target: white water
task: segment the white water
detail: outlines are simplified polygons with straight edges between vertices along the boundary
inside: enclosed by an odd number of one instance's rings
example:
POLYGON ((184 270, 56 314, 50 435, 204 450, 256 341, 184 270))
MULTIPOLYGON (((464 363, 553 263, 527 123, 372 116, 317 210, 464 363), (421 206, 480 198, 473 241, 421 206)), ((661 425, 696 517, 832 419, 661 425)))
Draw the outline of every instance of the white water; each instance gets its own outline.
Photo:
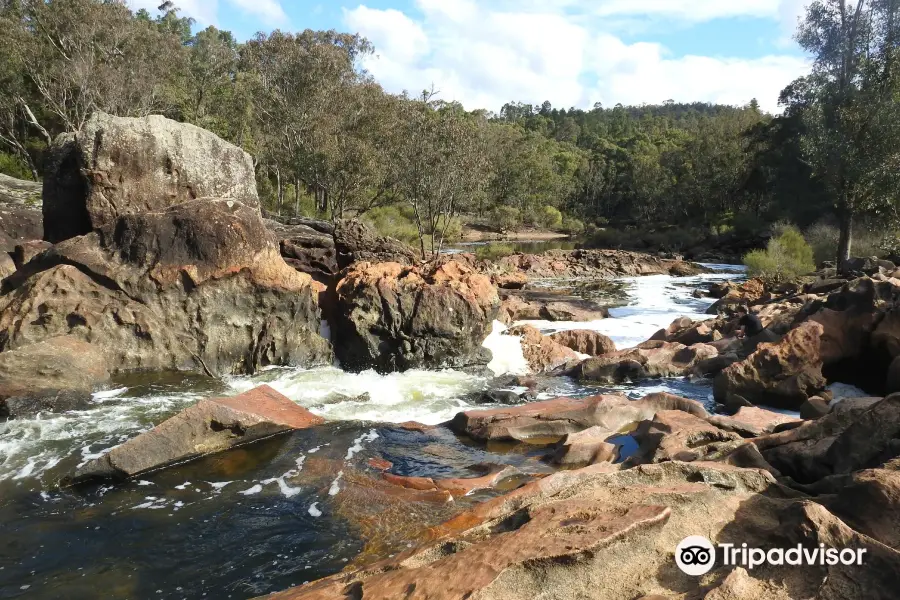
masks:
MULTIPOLYGON (((270 369, 254 377, 235 377, 225 381, 229 392, 238 394, 265 382, 301 405, 330 420, 355 420, 398 423, 408 421, 436 424, 448 420, 460 411, 472 407, 463 399, 470 393, 481 390, 486 382, 484 378, 456 371, 413 371, 382 376, 372 371, 354 374, 329 367, 316 369, 270 369)), ((20 481, 37 479, 67 458, 73 457, 80 462, 96 457, 208 395, 189 391, 138 397, 125 387, 95 394, 92 409, 58 415, 44 414, 34 418, 10 420, 0 424, 0 480, 20 481)), ((634 299, 630 306, 611 311, 613 318, 594 323, 534 323, 549 331, 586 328, 596 329, 610 335, 621 348, 641 342, 682 314, 700 319, 709 302, 691 298, 689 288, 674 285, 696 283, 702 280, 729 279, 728 274, 676 280, 667 276, 628 279, 629 295, 634 299)), ((493 331, 484 343, 495 356, 489 366, 495 374, 526 374, 528 370, 518 337, 500 335, 506 328, 495 322, 493 331)), ((244 491, 249 494, 257 492, 253 486, 244 491)))
MULTIPOLYGON (((580 323, 570 322, 526 321, 520 323, 532 325, 545 333, 581 329, 598 331, 610 337, 619 349, 632 347, 647 340, 660 330, 667 327, 678 318, 686 316, 698 321, 713 318, 704 312, 715 302, 709 298, 698 299, 691 296, 692 292, 700 282, 735 279, 735 272, 741 272, 735 270, 730 273, 721 273, 676 279, 665 275, 625 278, 618 280, 626 283, 626 290, 631 301, 628 306, 611 309, 609 319, 580 323)), ((721 265, 707 265, 714 268, 721 265)))

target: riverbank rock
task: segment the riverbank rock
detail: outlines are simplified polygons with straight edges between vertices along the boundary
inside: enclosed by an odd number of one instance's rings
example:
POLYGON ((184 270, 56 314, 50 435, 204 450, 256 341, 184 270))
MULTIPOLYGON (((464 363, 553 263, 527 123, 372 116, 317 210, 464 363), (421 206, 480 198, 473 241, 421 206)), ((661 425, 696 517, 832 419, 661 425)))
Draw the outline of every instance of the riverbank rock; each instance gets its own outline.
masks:
POLYGON ((714 383, 714 396, 718 402, 725 403, 730 395, 738 395, 755 404, 798 410, 808 399, 824 389, 827 384, 822 374, 821 338, 824 330, 819 323, 805 322, 787 334, 783 340, 774 344, 763 344, 747 359, 729 366, 716 377, 714 383))
POLYGON ((417 263, 417 256, 414 250, 406 244, 393 238, 378 235, 373 229, 359 221, 339 221, 335 224, 333 236, 339 265, 342 269, 359 262, 384 263, 396 263, 404 265, 412 265, 417 263))
POLYGON ((718 356, 718 351, 712 346, 701 344, 690 346, 660 341, 648 341, 636 347, 585 360, 573 372, 582 380, 606 383, 621 383, 627 381, 638 381, 649 378, 672 377, 689 375, 698 364, 718 356))
POLYGON ((589 322, 608 318, 609 312, 607 308, 588 300, 566 297, 561 297, 557 294, 548 294, 527 290, 513 292, 503 291, 499 320, 506 324, 512 324, 520 321, 539 320, 554 322, 562 321, 589 322))
POLYGON ((707 271, 700 266, 678 260, 662 258, 648 254, 615 250, 576 250, 572 251, 552 250, 539 255, 529 254, 517 254, 502 258, 496 263, 502 270, 522 272, 530 278, 609 278, 629 276, 698 274, 707 271))
POLYGON ((229 198, 257 211, 259 206, 252 158, 241 149, 198 127, 154 115, 142 118, 115 117, 98 111, 93 114, 78 134, 64 134, 55 139, 46 168, 43 191, 44 239, 54 243, 97 230, 113 223, 122 215, 154 212, 200 198, 229 198))
POLYGON ((589 428, 596 427, 612 432, 617 432, 644 420, 651 419, 658 411, 674 410, 704 418, 708 415, 700 403, 668 394, 652 394, 634 402, 623 395, 608 394, 577 399, 563 397, 514 407, 488 410, 472 410, 459 413, 446 425, 455 432, 482 441, 527 441, 531 439, 561 439, 570 434, 577 433, 589 428))
POLYGON ((612 353, 616 351, 616 346, 614 341, 607 336, 597 331, 589 330, 569 330, 555 333, 550 335, 550 338, 557 343, 567 347, 581 354, 585 354, 594 357, 612 353))
POLYGON ((14 350, 0 353, 0 416, 19 417, 45 411, 56 412, 85 408, 91 398, 91 393, 110 379, 103 354, 94 346, 72 337, 64 336, 52 338, 14 350))
POLYGON ((567 347, 556 342, 550 336, 545 336, 532 326, 525 325, 513 327, 503 334, 520 337, 523 354, 533 373, 540 374, 550 372, 564 365, 577 363, 581 358, 579 354, 567 347))
POLYGON ((382 372, 403 371, 416 368, 463 368, 488 364, 490 360, 489 352, 481 346, 491 330, 500 306, 499 297, 489 278, 460 263, 447 261, 438 265, 410 267, 395 263, 356 263, 346 270, 337 286, 337 303, 334 327, 335 352, 344 368, 359 371, 374 368, 382 372))
POLYGON ((123 479, 232 448, 278 434, 322 424, 325 420, 313 414, 266 385, 234 397, 203 400, 144 433, 114 448, 101 457, 90 461, 75 471, 72 482, 106 478, 123 479))
POLYGON ((11 349, 59 335, 71 335, 92 343, 104 352, 111 371, 190 370, 216 375, 253 372, 267 365, 309 366, 331 362, 330 345, 318 335, 320 320, 317 295, 310 278, 288 267, 265 229, 257 209, 226 199, 203 199, 172 206, 158 212, 125 214, 99 231, 54 245, 4 282, 5 294, 0 297, 0 348, 11 349))
POLYGON ((428 532, 428 541, 397 556, 356 570, 342 573, 272 596, 279 600, 336 600, 348 597, 348 592, 373 600, 389 599, 430 600, 541 598, 546 600, 628 598, 788 599, 797 598, 893 598, 895 586, 893 574, 900 565, 900 553, 851 528, 814 499, 799 498, 776 483, 772 475, 762 470, 741 468, 725 464, 670 461, 622 470, 603 464, 555 474, 473 508, 428 532), (745 543, 755 548, 828 547, 866 549, 863 565, 758 566, 752 570, 717 563, 708 577, 685 576, 674 563, 673 551, 689 535, 703 535, 716 543, 745 543))

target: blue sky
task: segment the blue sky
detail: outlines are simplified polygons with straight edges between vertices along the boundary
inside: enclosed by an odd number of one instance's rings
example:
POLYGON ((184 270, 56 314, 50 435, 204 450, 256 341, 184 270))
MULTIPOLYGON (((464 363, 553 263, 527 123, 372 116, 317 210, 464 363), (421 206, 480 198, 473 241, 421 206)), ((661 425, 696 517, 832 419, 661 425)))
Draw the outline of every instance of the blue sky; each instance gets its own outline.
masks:
MULTIPOLYGON (((605 105, 655 103, 670 99, 745 104, 755 97, 765 109, 776 111, 779 90, 808 69, 808 60, 790 38, 806 0, 369 0, 365 2, 338 0, 175 0, 185 13, 197 19, 199 26, 212 25, 232 31, 242 40, 261 30, 335 29, 362 33, 376 45, 376 54, 363 65, 391 92, 417 91, 434 86, 445 99, 462 101, 469 109, 482 108, 498 111, 506 101, 542 102, 549 99, 555 106, 588 108, 598 101, 605 105)), ((157 5, 159 0, 129 0, 134 7, 157 5)))

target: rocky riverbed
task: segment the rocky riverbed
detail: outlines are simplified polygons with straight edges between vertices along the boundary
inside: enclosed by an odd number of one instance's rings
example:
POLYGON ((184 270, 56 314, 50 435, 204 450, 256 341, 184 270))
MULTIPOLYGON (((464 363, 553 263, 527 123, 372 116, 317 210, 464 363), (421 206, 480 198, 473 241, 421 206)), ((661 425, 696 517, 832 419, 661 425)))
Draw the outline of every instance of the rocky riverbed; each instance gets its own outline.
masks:
MULTIPOLYGON (((260 211, 249 155, 202 130, 157 117, 124 119, 98 114, 76 135, 57 139, 43 190, 42 230, 8 229, 0 313, 0 598, 249 598, 271 593, 301 599, 391 598, 894 598, 900 568, 897 458, 900 449, 900 343, 894 323, 900 300, 900 271, 885 261, 861 260, 850 279, 826 270, 794 286, 770 286, 729 267, 619 251, 554 251, 485 262, 465 252, 423 264, 408 247, 356 223, 273 219, 260 211), (746 569, 718 562, 702 577, 687 576, 675 566, 675 547, 687 535, 765 548, 823 545, 867 550, 865 563, 746 569), (756 337, 741 337, 734 308, 748 303, 767 329, 756 337)), ((36 210, 16 193, 14 211, 36 210)))

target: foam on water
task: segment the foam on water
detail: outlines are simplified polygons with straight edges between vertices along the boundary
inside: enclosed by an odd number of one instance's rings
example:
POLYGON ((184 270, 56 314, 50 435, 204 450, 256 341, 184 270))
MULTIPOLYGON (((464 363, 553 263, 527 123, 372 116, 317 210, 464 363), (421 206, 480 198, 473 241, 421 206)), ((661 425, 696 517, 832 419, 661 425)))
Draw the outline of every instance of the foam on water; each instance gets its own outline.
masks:
POLYGON ((491 351, 493 358, 487 367, 496 375, 510 374, 515 375, 525 375, 530 372, 530 368, 522 350, 520 337, 503 335, 508 328, 499 321, 494 321, 491 333, 482 345, 491 351))
MULTIPOLYGON (((704 313, 715 300, 707 298, 694 298, 691 293, 700 283, 734 279, 739 267, 729 273, 718 273, 677 279, 666 275, 624 278, 618 280, 626 284, 626 289, 631 301, 628 306, 610 309, 610 319, 580 323, 572 322, 524 321, 520 324, 529 324, 546 333, 568 330, 583 329, 599 331, 610 337, 619 349, 629 348, 647 340, 658 331, 669 326, 675 319, 686 316, 696 320, 705 320, 713 317, 704 313)), ((721 265, 707 265, 711 267, 721 267, 721 265)))

